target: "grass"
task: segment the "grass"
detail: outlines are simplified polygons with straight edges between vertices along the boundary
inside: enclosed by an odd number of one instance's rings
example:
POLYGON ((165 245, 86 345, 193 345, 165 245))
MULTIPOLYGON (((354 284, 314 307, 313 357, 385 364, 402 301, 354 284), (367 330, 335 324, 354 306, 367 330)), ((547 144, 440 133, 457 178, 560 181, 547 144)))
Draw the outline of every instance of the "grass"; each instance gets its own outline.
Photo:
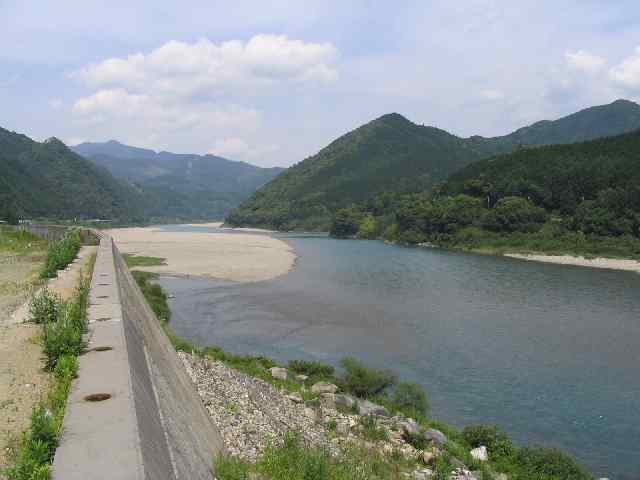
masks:
POLYGON ((232 457, 226 457, 215 460, 216 477, 220 480, 244 480, 252 478, 261 478, 275 480, 336 480, 395 479, 406 478, 401 475, 411 464, 399 455, 385 456, 374 450, 354 447, 346 450, 339 456, 333 456, 324 448, 306 446, 298 433, 290 432, 284 436, 282 446, 270 446, 254 465, 232 457))
POLYGON ((28 232, 19 230, 17 231, 5 226, 0 226, 0 252, 7 252, 19 255, 24 255, 33 253, 35 251, 44 250, 46 247, 46 241, 39 237, 28 232))
POLYGON ((34 303, 39 306, 31 309, 32 320, 42 325, 43 331, 42 338, 44 369, 53 373, 53 381, 46 398, 34 406, 31 415, 29 428, 23 435, 13 453, 11 465, 6 472, 8 480, 44 480, 49 478, 50 465, 59 442, 66 404, 72 380, 76 377, 78 369, 77 356, 83 347, 82 334, 86 329, 86 311, 88 302, 89 280, 82 278, 74 296, 69 302, 65 302, 45 290, 41 294, 41 301, 34 303))
POLYGON ((75 229, 67 232, 62 240, 49 244, 46 261, 40 273, 41 278, 55 278, 58 271, 64 268, 74 260, 80 250, 81 242, 79 230, 75 229))
POLYGON ((140 256, 133 254, 123 254, 123 258, 127 266, 131 268, 137 267, 141 267, 158 266, 166 265, 166 259, 161 257, 145 256, 140 256))

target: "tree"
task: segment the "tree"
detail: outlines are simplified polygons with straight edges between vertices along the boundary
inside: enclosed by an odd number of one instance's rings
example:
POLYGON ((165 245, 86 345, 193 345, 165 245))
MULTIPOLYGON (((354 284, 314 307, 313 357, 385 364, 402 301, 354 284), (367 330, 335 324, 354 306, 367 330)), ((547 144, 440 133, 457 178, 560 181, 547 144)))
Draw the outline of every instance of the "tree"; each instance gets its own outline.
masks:
POLYGON ((347 238, 355 236, 358 232, 360 228, 360 224, 363 218, 362 212, 353 207, 342 209, 337 211, 333 218, 330 229, 330 235, 337 238, 347 238))

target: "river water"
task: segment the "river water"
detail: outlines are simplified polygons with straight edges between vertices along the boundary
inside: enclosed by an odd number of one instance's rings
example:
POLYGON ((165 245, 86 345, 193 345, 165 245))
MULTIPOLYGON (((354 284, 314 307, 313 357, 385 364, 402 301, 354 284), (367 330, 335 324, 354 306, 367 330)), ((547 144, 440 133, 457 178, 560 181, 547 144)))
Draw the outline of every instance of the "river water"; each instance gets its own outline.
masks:
MULTIPOLYGON (((375 241, 344 241, 312 236, 289 236, 284 238, 300 255, 292 272, 270 281, 248 284, 199 279, 161 278, 161 284, 173 295, 171 327, 176 334, 199 343, 216 345, 233 352, 263 354, 284 362, 294 358, 316 359, 334 364, 348 354, 373 366, 391 369, 404 379, 420 382, 429 396, 433 416, 459 427, 469 423, 495 423, 518 442, 558 447, 573 454, 595 474, 626 480, 640 477, 640 274, 547 264, 441 250, 394 246, 375 241)), ((168 227, 174 230, 207 231, 191 227, 168 227)))

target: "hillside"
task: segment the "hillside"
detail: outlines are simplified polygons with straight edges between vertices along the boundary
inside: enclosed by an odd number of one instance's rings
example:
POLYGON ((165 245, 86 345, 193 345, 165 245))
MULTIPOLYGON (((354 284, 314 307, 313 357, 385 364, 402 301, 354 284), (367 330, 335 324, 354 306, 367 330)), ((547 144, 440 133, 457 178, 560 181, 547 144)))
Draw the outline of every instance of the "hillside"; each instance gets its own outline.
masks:
POLYGON ((621 133, 640 128, 640 106, 632 102, 620 100, 608 105, 589 108, 555 121, 541 121, 502 137, 486 138, 478 136, 462 138, 436 128, 416 125, 398 114, 385 115, 339 138, 313 156, 292 167, 260 189, 249 199, 227 217, 227 223, 234 225, 260 226, 286 230, 294 229, 327 230, 332 217, 338 209, 354 204, 366 202, 382 192, 389 192, 394 195, 427 191, 436 183, 445 180, 450 174, 475 161, 526 146, 569 143, 621 133))
POLYGON ((527 148, 473 163, 452 176, 432 194, 405 195, 397 197, 385 208, 377 210, 368 205, 340 210, 336 215, 331 232, 337 236, 383 237, 410 243, 429 243, 450 247, 491 251, 523 251, 640 258, 640 130, 631 133, 573 144, 527 148))
POLYGON ((143 195, 127 182, 115 178, 106 170, 95 165, 73 152, 57 139, 52 138, 42 143, 38 143, 23 135, 0 128, 0 205, 5 211, 2 216, 10 212, 27 218, 40 217, 67 219, 77 218, 84 219, 100 218, 104 219, 137 220, 141 218, 143 209, 143 195))
POLYGON ((128 146, 112 140, 104 143, 84 143, 71 148, 79 154, 110 171, 114 175, 125 178, 141 187, 150 198, 149 208, 146 212, 148 216, 158 219, 210 219, 221 218, 247 198, 258 188, 281 172, 282 168, 264 168, 211 155, 176 154, 169 152, 160 152, 128 146))

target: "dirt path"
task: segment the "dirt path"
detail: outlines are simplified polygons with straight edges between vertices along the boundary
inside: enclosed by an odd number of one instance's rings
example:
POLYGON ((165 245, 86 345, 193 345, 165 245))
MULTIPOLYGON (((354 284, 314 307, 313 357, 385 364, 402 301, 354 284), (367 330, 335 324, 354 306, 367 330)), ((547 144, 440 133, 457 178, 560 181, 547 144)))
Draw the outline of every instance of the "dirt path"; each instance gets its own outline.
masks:
MULTIPOLYGON (((28 303, 25 299, 29 292, 28 286, 32 285, 33 277, 40 265, 41 258, 33 257, 30 263, 23 259, 17 262, 20 267, 2 268, 2 280, 17 285, 15 289, 8 288, 0 291, 0 357, 0 436, 0 473, 5 466, 11 444, 27 427, 32 407, 47 390, 48 376, 42 371, 41 350, 38 340, 40 329, 37 325, 21 323, 28 319, 28 303), (19 302, 25 302, 16 309, 19 302)), ((48 282, 49 288, 67 300, 71 297, 79 281, 81 271, 86 267, 97 247, 82 247, 78 258, 64 271, 59 273, 59 277, 48 282)))

